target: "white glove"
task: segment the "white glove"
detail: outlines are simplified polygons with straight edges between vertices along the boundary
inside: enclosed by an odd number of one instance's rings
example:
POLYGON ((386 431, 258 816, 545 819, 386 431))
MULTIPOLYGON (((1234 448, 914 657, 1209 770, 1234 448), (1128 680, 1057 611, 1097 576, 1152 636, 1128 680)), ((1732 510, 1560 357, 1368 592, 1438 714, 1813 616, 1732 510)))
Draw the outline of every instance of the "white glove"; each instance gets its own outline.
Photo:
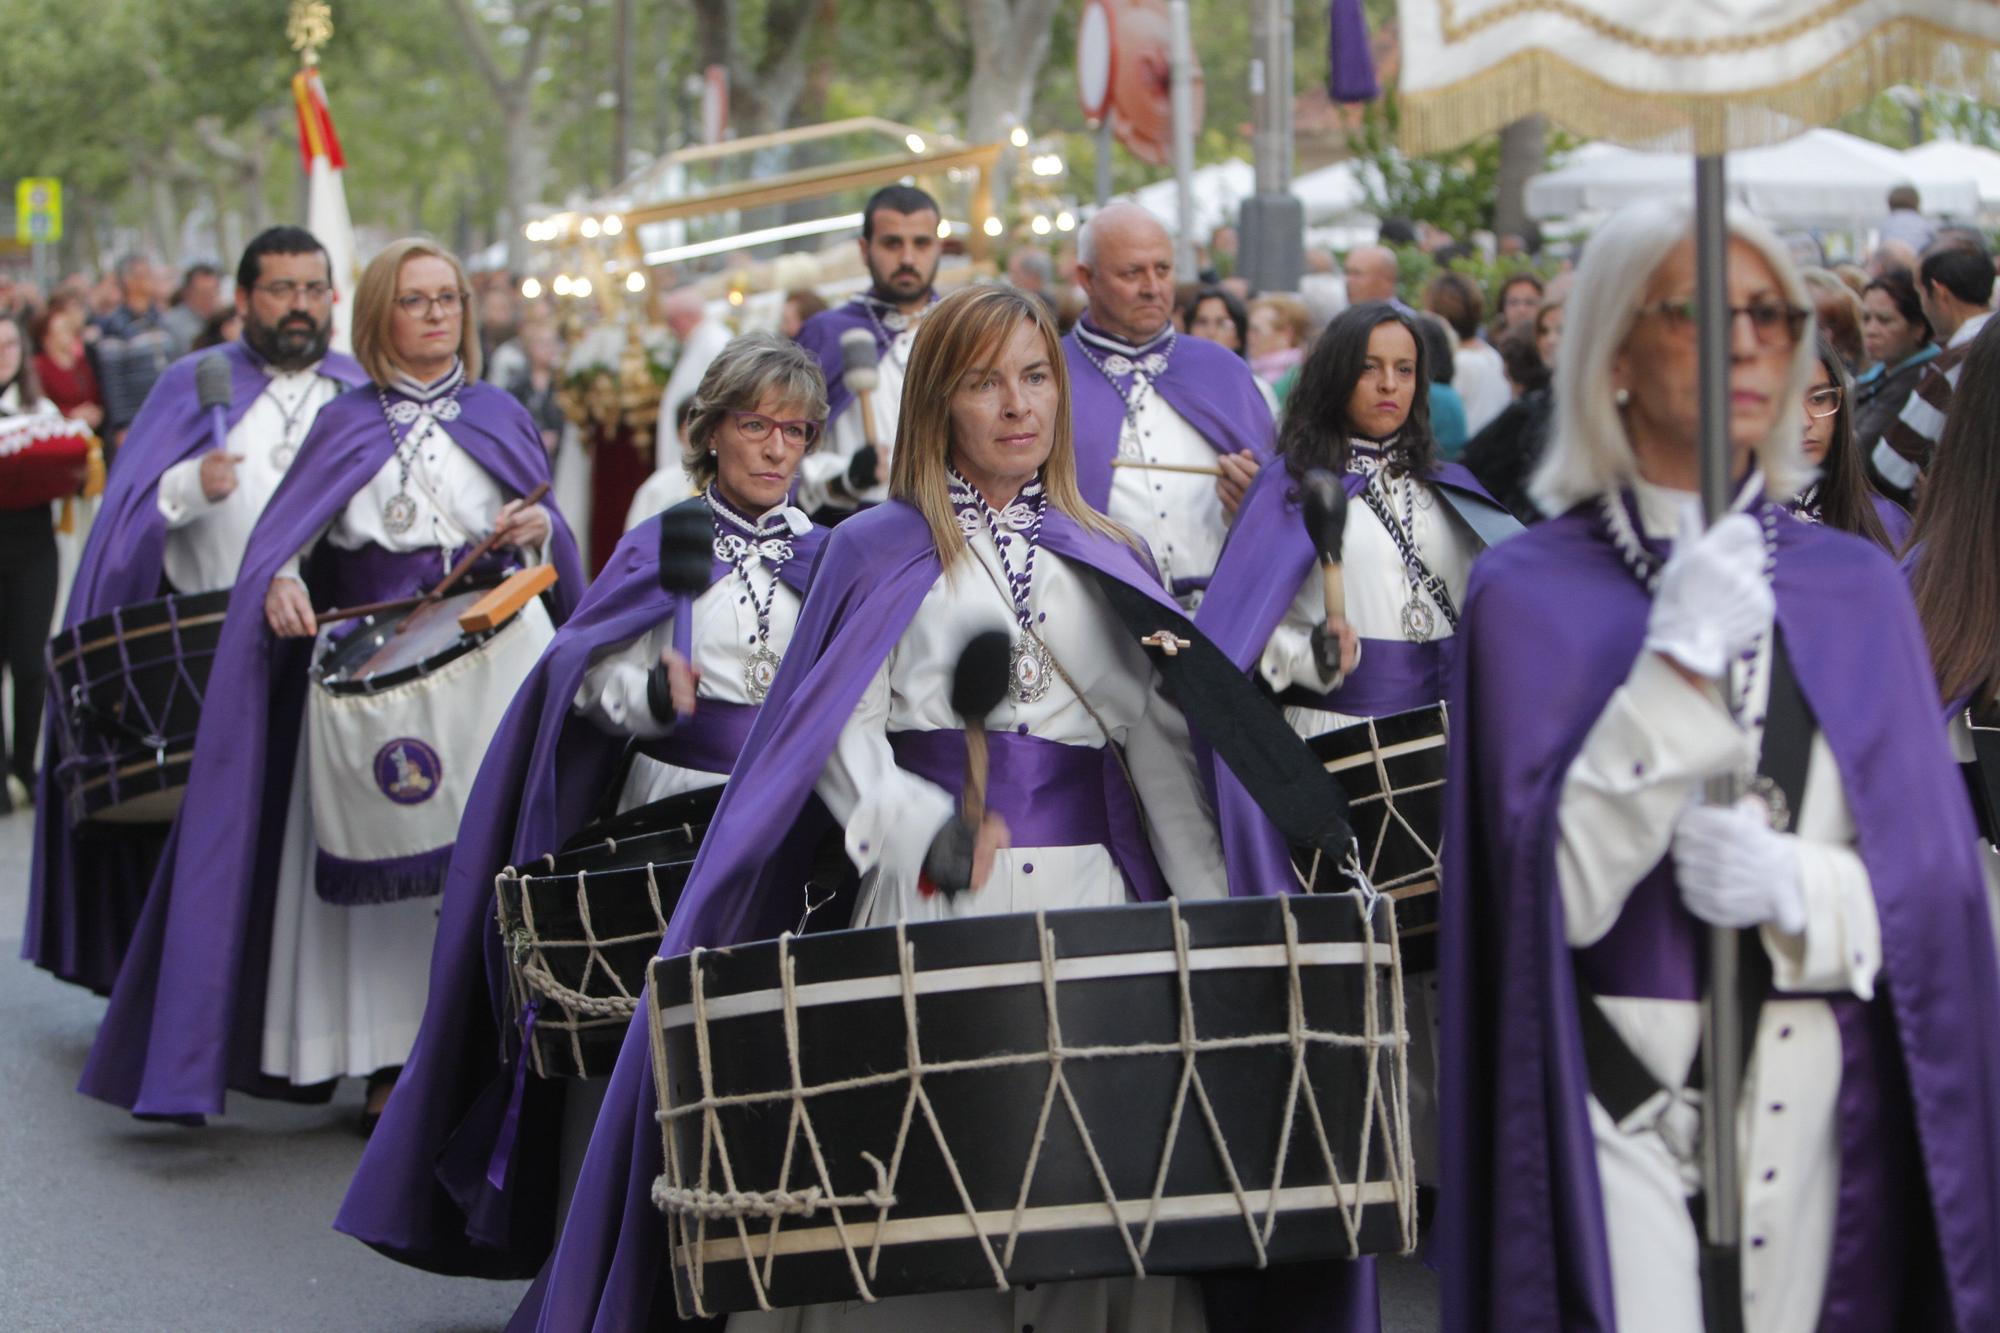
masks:
POLYGON ((1799 935, 1806 925, 1797 846, 1792 836, 1771 830, 1764 804, 1752 796, 1728 808, 1694 803, 1681 815, 1671 844, 1682 902, 1693 915, 1711 925, 1742 929, 1770 922, 1785 934, 1799 935))
POLYGON ((1684 511, 1673 553, 1665 565, 1649 620, 1645 646, 1670 658, 1700 677, 1721 679, 1732 657, 1750 647, 1769 626, 1774 616, 1774 599, 1763 570, 1763 538, 1757 522, 1746 514, 1731 514, 1703 533, 1697 511, 1691 506, 1684 511))

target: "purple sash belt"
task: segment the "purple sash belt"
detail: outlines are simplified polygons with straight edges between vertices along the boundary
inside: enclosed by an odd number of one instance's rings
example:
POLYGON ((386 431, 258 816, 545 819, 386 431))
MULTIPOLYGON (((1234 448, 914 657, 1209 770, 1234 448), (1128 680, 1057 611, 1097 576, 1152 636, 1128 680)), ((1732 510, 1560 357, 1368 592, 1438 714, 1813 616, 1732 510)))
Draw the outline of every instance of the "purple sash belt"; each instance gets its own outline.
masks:
POLYGON ((661 763, 696 771, 727 774, 732 772, 758 714, 756 706, 700 699, 694 715, 681 719, 670 734, 641 742, 640 751, 661 763))
POLYGON ((1449 670, 1455 654, 1455 638, 1416 643, 1400 640, 1364 638, 1359 663, 1339 688, 1322 693, 1297 685, 1279 695, 1281 703, 1361 717, 1382 717, 1435 704, 1445 696, 1449 670))
MULTIPOLYGON (((1107 846, 1134 896, 1144 901, 1164 898, 1166 889, 1117 758, 1107 748, 1065 744, 1010 732, 989 732, 988 808, 1005 819, 1013 847, 1107 846)), ((955 797, 963 790, 965 755, 965 734, 959 730, 891 731, 888 739, 900 767, 932 782, 955 797)))

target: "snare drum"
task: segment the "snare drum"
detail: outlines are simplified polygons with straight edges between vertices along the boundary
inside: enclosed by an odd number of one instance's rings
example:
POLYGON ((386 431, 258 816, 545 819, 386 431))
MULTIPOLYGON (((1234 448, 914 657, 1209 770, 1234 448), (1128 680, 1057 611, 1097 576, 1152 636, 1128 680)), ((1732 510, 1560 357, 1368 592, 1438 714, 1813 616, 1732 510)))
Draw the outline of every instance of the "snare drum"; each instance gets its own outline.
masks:
POLYGON ((1393 915, 1385 900, 1326 894, 994 916, 830 933, 656 960, 649 969, 650 1042, 665 1160, 651 1198, 668 1215, 669 1257, 683 1316, 1102 1277, 1182 1274, 1412 1250, 1416 1239, 1400 983, 1393 915))
MULTIPOLYGON (((1346 791, 1361 864, 1374 888, 1394 901, 1406 972, 1427 972, 1435 969, 1448 726, 1446 706, 1441 703, 1350 725, 1311 739, 1308 744, 1346 791)), ((1315 889, 1347 887, 1330 866, 1300 865, 1301 875, 1312 875, 1315 889)))
POLYGON ((527 1048, 531 1067, 542 1077, 597 1078, 611 1073, 629 1021, 645 983, 645 970, 657 951, 724 788, 719 785, 642 806, 582 832, 560 853, 545 857, 526 871, 510 867, 495 878, 498 926, 508 954, 511 991, 517 1011, 536 1004, 536 1017, 527 1048))
POLYGON ((169 822, 177 813, 187 784, 204 693, 230 595, 224 590, 189 596, 175 596, 121 608, 64 630, 48 644, 48 674, 55 694, 53 771, 71 825, 87 821, 114 824, 169 822))
POLYGON ((494 629, 464 631, 457 619, 489 590, 474 588, 406 612, 362 619, 356 628, 323 647, 313 668, 308 713, 309 773, 316 844, 316 892, 337 906, 393 901, 438 894, 476 772, 507 705, 553 635, 553 626, 539 597, 494 629))

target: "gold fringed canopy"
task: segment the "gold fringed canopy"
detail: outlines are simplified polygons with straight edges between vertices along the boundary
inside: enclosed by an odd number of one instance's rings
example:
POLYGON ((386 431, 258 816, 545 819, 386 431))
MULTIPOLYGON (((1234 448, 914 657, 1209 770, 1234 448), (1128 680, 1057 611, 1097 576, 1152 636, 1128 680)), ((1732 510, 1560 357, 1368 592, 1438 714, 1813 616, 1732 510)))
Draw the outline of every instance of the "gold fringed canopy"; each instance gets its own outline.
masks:
POLYGON ((1529 115, 1542 114, 1578 136, 1653 150, 1709 154, 1783 141, 1832 120, 1895 84, 1947 87, 2000 103, 2000 5, 1990 0, 1924 0, 1899 4, 1865 0, 1801 0, 1755 7, 1755 20, 1717 24, 1719 6, 1660 0, 1399 0, 1403 49, 1400 101, 1400 146, 1411 154, 1445 151, 1529 115))

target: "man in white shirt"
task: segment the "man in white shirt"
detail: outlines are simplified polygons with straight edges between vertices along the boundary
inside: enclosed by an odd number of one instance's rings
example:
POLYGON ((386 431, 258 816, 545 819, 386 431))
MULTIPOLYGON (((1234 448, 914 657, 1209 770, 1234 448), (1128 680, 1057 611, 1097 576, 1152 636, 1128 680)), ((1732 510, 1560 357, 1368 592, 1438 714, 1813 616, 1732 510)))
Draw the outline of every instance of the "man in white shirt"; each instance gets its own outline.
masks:
POLYGON ((895 441, 904 370, 919 321, 936 298, 934 282, 942 251, 939 206, 925 191, 897 184, 880 190, 865 204, 860 250, 871 277, 870 290, 810 318, 801 329, 797 340, 818 359, 828 385, 829 427, 819 449, 801 461, 798 506, 823 523, 836 522, 851 512, 885 500, 890 450, 895 441), (847 385, 841 335, 856 329, 867 331, 875 344, 879 381, 864 399, 847 385))
POLYGON ((703 298, 690 286, 671 291, 663 300, 663 317, 678 343, 678 355, 662 396, 654 445, 655 471, 638 489, 628 511, 627 528, 690 497, 696 492, 687 474, 678 436, 681 411, 696 392, 706 371, 733 337, 730 328, 720 320, 709 316, 703 298))

